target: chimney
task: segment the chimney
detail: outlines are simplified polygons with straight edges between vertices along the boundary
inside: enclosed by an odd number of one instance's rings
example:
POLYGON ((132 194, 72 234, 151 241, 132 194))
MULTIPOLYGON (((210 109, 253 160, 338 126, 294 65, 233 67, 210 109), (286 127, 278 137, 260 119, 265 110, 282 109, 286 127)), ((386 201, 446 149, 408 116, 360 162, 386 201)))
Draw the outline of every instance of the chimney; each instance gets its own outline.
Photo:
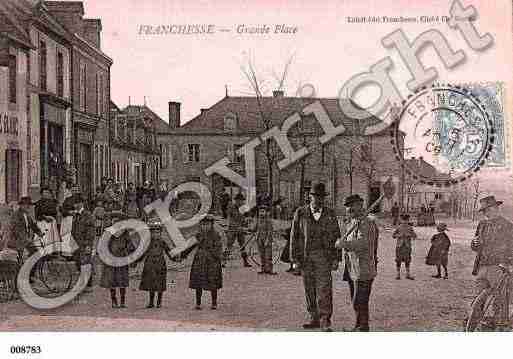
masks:
POLYGON ((65 27, 73 33, 81 35, 83 34, 83 25, 84 7, 82 1, 71 1, 67 2, 59 1, 45 1, 44 5, 53 16, 65 27))
POLYGON ((273 93, 273 97, 276 98, 283 98, 284 96, 284 91, 280 90, 274 90, 273 93))
POLYGON ((101 49, 101 37, 102 25, 100 19, 84 19, 83 31, 83 35, 85 39, 91 44, 98 49, 101 49))
POLYGON ((180 127, 180 109, 181 103, 177 102, 169 102, 169 125, 171 129, 175 129, 180 127))
POLYGON ((200 110, 201 114, 204 114, 208 109, 203 108, 200 110))

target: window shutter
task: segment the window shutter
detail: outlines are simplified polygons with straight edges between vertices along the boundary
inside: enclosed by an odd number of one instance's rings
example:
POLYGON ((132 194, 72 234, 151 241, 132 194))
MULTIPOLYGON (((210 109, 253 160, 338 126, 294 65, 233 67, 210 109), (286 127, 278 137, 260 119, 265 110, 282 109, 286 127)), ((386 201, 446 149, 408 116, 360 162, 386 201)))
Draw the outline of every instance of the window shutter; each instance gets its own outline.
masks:
POLYGON ((182 152, 183 160, 184 163, 188 163, 189 161, 189 157, 188 144, 184 144, 182 148, 182 152))
POLYGON ((171 149, 169 144, 166 144, 166 154, 167 156, 165 166, 168 167, 172 165, 172 154, 171 149))
POLYGON ((201 144, 198 144, 197 147, 197 162, 201 162, 201 151, 202 153, 201 148, 202 148, 201 144))

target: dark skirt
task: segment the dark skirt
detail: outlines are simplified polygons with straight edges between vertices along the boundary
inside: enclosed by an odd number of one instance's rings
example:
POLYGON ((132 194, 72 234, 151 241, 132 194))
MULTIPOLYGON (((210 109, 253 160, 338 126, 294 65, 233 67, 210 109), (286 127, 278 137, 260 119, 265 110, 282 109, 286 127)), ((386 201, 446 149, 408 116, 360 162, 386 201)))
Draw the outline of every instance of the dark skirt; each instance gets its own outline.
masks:
POLYGON ((193 289, 214 290, 221 289, 223 284, 222 277, 222 272, 221 259, 216 257, 211 253, 201 248, 199 248, 196 253, 192 265, 190 275, 189 288, 193 289))
POLYGON ((440 265, 447 266, 448 262, 448 253, 447 251, 443 252, 437 245, 431 245, 428 254, 426 258, 426 264, 429 265, 440 265))
POLYGON ((404 245, 400 247, 396 247, 396 263, 401 264, 399 263, 403 263, 409 264, 411 261, 411 248, 407 246, 404 245))
POLYGON ((114 267, 103 265, 102 276, 101 275, 100 286, 103 288, 125 288, 129 287, 129 270, 128 266, 118 267, 114 267))
POLYGON ((152 291, 161 292, 166 291, 167 287, 167 268, 166 261, 163 254, 156 256, 150 256, 145 259, 141 280, 140 284, 139 289, 143 291, 152 291))

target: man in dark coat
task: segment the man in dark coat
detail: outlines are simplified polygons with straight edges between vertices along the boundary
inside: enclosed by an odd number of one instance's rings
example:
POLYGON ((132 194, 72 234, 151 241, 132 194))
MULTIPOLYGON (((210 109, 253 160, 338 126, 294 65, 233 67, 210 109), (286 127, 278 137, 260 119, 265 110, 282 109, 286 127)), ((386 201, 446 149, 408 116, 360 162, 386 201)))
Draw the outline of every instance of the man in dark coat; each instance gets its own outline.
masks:
POLYGON ((229 204, 231 199, 229 194, 226 191, 222 193, 220 197, 220 205, 222 213, 223 218, 227 218, 227 212, 229 204))
POLYGON ((333 310, 332 278, 331 271, 338 268, 338 257, 335 242, 340 236, 340 231, 337 219, 333 210, 323 205, 326 194, 324 183, 317 183, 310 192, 310 204, 299 208, 295 213, 292 225, 291 236, 291 258, 296 267, 300 268, 303 276, 307 308, 311 321, 302 326, 306 329, 321 328, 326 331, 331 331, 331 318, 333 310))
POLYGON ((393 220, 393 224, 394 226, 397 225, 398 220, 399 216, 400 209, 397 202, 394 202, 394 203, 391 209, 391 213, 393 220))
MULTIPOLYGON (((95 218, 89 211, 85 209, 85 201, 80 194, 75 194, 73 197, 73 201, 75 208, 75 213, 72 225, 72 235, 78 246, 78 249, 73 253, 77 268, 80 271, 81 264, 92 264, 92 250, 95 238, 96 231, 95 224, 95 218)), ((89 291, 92 289, 92 274, 87 284, 86 290, 89 291)))
MULTIPOLYGON (((479 293, 472 303, 470 322, 467 327, 473 329, 479 324, 473 319, 480 318, 486 302, 492 291, 497 287, 499 282, 503 275, 503 271, 501 267, 513 270, 513 223, 506 219, 501 215, 499 207, 503 202, 497 201, 494 196, 489 196, 480 200, 480 207, 479 212, 483 213, 486 219, 479 222, 476 232, 476 236, 471 243, 471 249, 478 253, 475 262, 473 274, 477 274, 476 282, 476 286, 479 293)), ((497 328, 506 329, 510 326, 508 307, 508 292, 511 292, 511 284, 507 283, 508 288, 498 293, 493 305, 494 313, 494 320, 497 328)))
POLYGON ((344 204, 347 208, 351 220, 348 225, 347 234, 347 239, 337 241, 336 248, 343 248, 345 253, 345 265, 343 279, 348 282, 354 310, 356 315, 356 324, 353 330, 365 332, 369 330, 369 300, 373 281, 377 274, 377 255, 379 231, 377 226, 373 220, 365 215, 363 208, 363 200, 358 194, 347 196, 344 204))
MULTIPOLYGON (((41 237, 44 235, 30 215, 30 209, 33 204, 30 197, 22 197, 18 203, 19 207, 13 214, 11 218, 11 223, 9 227, 11 231, 7 244, 7 248, 17 251, 19 258, 23 258, 24 249, 27 249, 29 257, 37 251, 36 247, 33 240, 34 233, 41 237)), ((30 273, 30 282, 34 278, 35 266, 30 273)))

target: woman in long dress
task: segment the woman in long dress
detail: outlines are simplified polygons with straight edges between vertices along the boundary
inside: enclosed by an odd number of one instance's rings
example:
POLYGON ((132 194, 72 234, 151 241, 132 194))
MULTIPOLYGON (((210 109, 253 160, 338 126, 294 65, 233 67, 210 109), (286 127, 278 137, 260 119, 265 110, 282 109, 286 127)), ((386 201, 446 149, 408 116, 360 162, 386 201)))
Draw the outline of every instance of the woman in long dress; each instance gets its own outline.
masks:
MULTIPOLYGON (((126 290, 129 286, 129 266, 113 267, 103 263, 103 269, 100 284, 101 287, 110 290, 112 304, 112 308, 126 308, 126 290), (119 307, 118 304, 116 289, 119 288, 120 300, 119 307)), ((110 238, 109 249, 112 255, 116 257, 125 257, 131 254, 136 249, 130 238, 129 230, 125 230, 119 237, 113 236, 110 238)), ((111 216, 113 223, 128 218, 120 212, 114 212, 111 216)))

